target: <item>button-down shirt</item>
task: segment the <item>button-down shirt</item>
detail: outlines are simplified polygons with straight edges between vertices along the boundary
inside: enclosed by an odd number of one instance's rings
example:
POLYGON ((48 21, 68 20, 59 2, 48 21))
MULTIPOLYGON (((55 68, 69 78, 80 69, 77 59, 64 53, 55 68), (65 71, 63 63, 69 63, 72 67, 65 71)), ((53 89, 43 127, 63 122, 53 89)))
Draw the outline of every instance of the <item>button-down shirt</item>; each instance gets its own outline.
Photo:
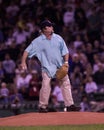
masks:
POLYGON ((67 54, 68 53, 68 49, 65 43, 65 42, 62 37, 57 34, 53 33, 51 39, 47 39, 45 35, 43 34, 38 37, 32 41, 32 42, 25 50, 27 53, 28 51, 28 57, 31 58, 32 56, 36 56, 39 60, 41 64, 42 68, 42 72, 46 72, 47 73, 49 77, 54 77, 57 69, 61 67, 64 61, 63 56, 67 54))

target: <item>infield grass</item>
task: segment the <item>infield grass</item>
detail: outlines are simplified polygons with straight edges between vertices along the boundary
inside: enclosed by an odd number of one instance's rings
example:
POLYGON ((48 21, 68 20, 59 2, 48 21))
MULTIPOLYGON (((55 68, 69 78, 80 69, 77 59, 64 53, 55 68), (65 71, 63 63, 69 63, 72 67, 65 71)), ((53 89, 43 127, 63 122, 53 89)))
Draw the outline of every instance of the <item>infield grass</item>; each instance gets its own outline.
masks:
POLYGON ((56 126, 30 126, 26 127, 28 126, 22 127, 24 126, 18 127, 0 127, 0 130, 104 130, 104 124, 100 125, 94 125, 96 124, 92 125, 64 125, 60 126, 62 125, 56 126))

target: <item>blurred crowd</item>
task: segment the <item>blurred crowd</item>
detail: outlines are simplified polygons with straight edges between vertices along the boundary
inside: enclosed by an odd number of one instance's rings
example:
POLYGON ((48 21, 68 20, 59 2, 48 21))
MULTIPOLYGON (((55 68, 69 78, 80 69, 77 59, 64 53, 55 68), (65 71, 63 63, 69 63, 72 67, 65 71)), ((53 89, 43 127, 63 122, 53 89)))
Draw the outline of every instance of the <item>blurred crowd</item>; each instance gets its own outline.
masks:
MULTIPOLYGON (((69 75, 72 86, 72 90, 73 96, 75 103, 81 105, 81 111, 93 111, 91 110, 99 111, 100 107, 104 110, 104 1, 102 0, 14 0, 0 0, 0 103, 16 103, 21 102, 24 100, 38 100, 39 96, 39 91, 41 87, 41 65, 36 57, 27 60, 28 70, 26 71, 21 70, 20 63, 21 65, 21 57, 25 48, 30 44, 33 39, 40 35, 40 22, 45 19, 48 19, 54 23, 54 28, 55 32, 61 35, 64 39, 68 47, 69 51, 69 75)), ((50 98, 50 102, 55 106, 56 106, 63 102, 63 99, 59 83, 54 79, 53 79, 51 83, 52 90, 50 98)))

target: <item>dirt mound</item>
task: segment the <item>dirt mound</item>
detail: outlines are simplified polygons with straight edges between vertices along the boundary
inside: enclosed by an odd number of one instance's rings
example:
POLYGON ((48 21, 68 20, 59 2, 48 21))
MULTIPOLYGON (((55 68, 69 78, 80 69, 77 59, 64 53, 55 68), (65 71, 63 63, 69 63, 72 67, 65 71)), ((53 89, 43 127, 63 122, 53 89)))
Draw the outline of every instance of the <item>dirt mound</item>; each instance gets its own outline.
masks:
POLYGON ((78 124, 104 124, 104 113, 100 113, 88 112, 53 112, 51 113, 31 113, 23 114, 15 116, 3 118, 0 118, 0 126, 30 126, 47 125, 62 125, 75 124, 73 125, 78 124))

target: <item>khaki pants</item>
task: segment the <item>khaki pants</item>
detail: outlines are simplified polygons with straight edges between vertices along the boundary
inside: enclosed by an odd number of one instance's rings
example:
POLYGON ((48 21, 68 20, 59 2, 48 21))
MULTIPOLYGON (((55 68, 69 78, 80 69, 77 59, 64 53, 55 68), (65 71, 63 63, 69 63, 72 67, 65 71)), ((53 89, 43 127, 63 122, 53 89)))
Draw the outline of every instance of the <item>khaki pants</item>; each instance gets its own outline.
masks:
MULTIPOLYGON (((50 96, 51 88, 50 84, 51 78, 50 79, 46 73, 42 73, 42 79, 43 77, 42 83, 42 87, 40 91, 39 102, 39 107, 46 108, 48 105, 49 98, 50 96)), ((64 100, 65 106, 69 106, 73 104, 74 104, 71 91, 71 86, 70 81, 68 75, 64 77, 60 82, 60 87, 61 87, 64 100)))

